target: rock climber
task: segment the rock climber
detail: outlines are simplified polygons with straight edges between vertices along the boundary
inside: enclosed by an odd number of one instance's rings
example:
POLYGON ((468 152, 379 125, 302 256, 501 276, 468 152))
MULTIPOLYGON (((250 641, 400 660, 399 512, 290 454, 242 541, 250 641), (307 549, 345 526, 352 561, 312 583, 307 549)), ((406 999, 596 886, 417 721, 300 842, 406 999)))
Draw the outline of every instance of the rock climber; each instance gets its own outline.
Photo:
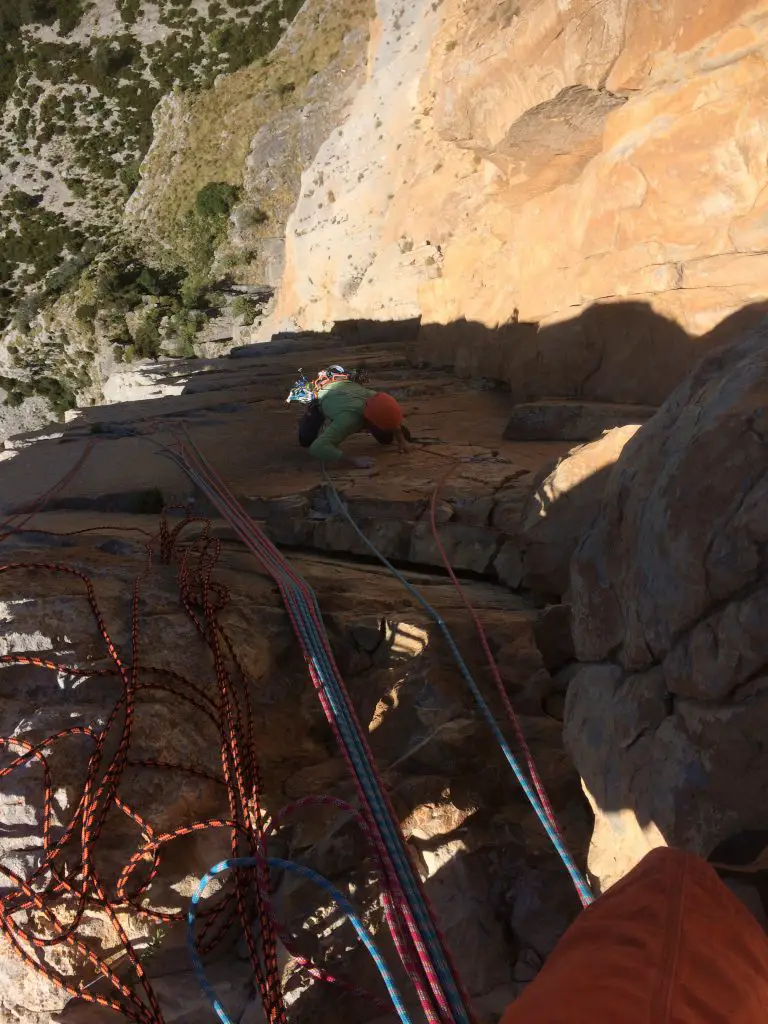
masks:
POLYGON ((567 931, 536 978, 508 1008, 499 1024, 687 1024, 764 1024, 768 1019, 768 939, 757 919, 719 878, 714 866, 691 853, 669 848, 654 849, 624 878, 588 907, 567 931))
POLYGON ((299 424, 299 442, 314 457, 325 462, 357 468, 370 468, 374 461, 368 456, 348 457, 343 454, 338 445, 354 433, 366 430, 382 445, 396 444, 403 455, 409 451, 409 435, 400 405, 394 397, 385 392, 376 392, 355 381, 339 365, 332 365, 320 372, 313 384, 316 397, 309 404, 299 424))

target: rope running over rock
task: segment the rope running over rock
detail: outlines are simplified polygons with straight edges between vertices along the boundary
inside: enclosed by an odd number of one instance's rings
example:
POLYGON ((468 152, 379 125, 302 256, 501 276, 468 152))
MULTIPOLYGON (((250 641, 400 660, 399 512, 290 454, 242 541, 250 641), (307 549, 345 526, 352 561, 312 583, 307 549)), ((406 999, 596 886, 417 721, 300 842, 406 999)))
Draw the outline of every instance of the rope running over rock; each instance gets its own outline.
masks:
MULTIPOLYGON (((7 891, 0 897, 0 929, 26 964, 76 998, 107 1007, 140 1024, 163 1024, 162 1010, 135 943, 129 939, 119 915, 128 909, 149 923, 166 924, 185 920, 187 914, 152 908, 149 900, 167 845, 190 834, 213 830, 228 832, 233 859, 249 858, 265 865, 267 837, 290 814, 309 805, 329 804, 364 824, 355 810, 336 798, 312 797, 287 806, 267 822, 261 808, 262 783, 257 763, 249 680, 220 617, 229 602, 228 590, 213 578, 222 544, 211 536, 209 520, 187 514, 172 527, 164 514, 158 532, 146 541, 146 566, 130 588, 131 624, 130 658, 120 653, 102 614, 92 579, 73 565, 25 562, 0 564, 0 573, 25 579, 70 578, 80 586, 111 663, 108 667, 78 666, 26 654, 0 656, 0 666, 26 666, 81 681, 96 678, 117 682, 121 690, 102 728, 80 725, 64 728, 33 743, 17 736, 0 737, 0 747, 10 759, 0 768, 0 779, 10 779, 16 772, 39 769, 41 776, 42 855, 36 868, 25 879, 7 865, 0 864, 7 891), (142 589, 158 564, 175 567, 181 603, 197 633, 213 654, 216 696, 179 673, 143 663, 141 643, 142 589), (161 694, 187 710, 192 732, 213 726, 221 748, 221 775, 195 765, 130 756, 137 708, 146 700, 156 701, 161 694), (173 776, 198 776, 226 787, 230 816, 194 821, 160 832, 123 793, 129 791, 131 772, 152 770, 173 776), (66 754, 71 743, 88 744, 89 752, 80 795, 66 824, 54 821, 55 759, 66 754), (138 840, 115 882, 109 884, 98 867, 100 843, 116 814, 135 822, 138 840), (115 931, 115 949, 109 956, 96 954, 87 940, 86 918, 95 912, 105 914, 115 931), (65 947, 75 967, 69 977, 53 966, 50 954, 65 947), (124 972, 130 964, 136 985, 124 972), (198 536, 184 539, 193 527, 198 536)), ((277 962, 277 937, 314 978, 336 984, 386 1010, 385 1001, 325 971, 297 953, 293 937, 274 919, 268 872, 238 867, 211 909, 200 912, 204 924, 195 940, 195 957, 209 954, 237 922, 248 946, 250 963, 268 1021, 287 1023, 277 962), (254 937, 253 920, 258 921, 258 940, 254 937)), ((374 855, 374 869, 384 875, 374 855)))

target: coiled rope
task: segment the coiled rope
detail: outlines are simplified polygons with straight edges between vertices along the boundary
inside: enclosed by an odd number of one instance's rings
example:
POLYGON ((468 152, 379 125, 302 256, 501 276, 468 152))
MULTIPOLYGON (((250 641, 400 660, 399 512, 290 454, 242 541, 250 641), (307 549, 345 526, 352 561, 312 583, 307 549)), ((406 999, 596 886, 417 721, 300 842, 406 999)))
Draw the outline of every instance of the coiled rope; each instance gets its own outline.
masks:
POLYGON ((213 867, 203 876, 192 898, 188 915, 188 929, 189 947, 194 969, 202 988, 211 1002, 222 1024, 233 1024, 219 1001, 206 976, 196 948, 195 935, 195 925, 196 909, 207 887, 216 876, 233 869, 244 868, 254 868, 260 871, 266 866, 284 870, 300 875, 328 893, 350 922, 374 961, 387 989, 392 1003, 402 1024, 412 1024, 398 989, 386 964, 375 944, 350 903, 329 881, 308 867, 278 858, 265 859, 248 857, 222 861, 213 867))
MULTIPOLYGON (((110 668, 76 666, 25 654, 2 655, 0 665, 21 665, 46 670, 59 677, 116 679, 124 687, 101 729, 81 725, 63 729, 34 744, 20 737, 0 737, 0 748, 16 755, 0 769, 0 779, 37 764, 42 769, 42 856, 38 866, 26 880, 6 864, 0 870, 11 883, 0 898, 0 929, 28 966, 77 998, 107 1007, 140 1024, 164 1024, 161 1008, 135 943, 129 940, 118 915, 127 910, 156 922, 183 921, 184 913, 155 910, 149 903, 149 887, 158 874, 162 854, 168 843, 188 835, 215 829, 229 830, 235 861, 247 852, 264 868, 259 873, 235 871, 234 884, 213 909, 201 912, 205 923, 193 946, 193 960, 212 950, 237 918, 254 955, 251 965, 268 1021, 286 1021, 275 951, 277 934, 293 957, 312 977, 343 987, 386 1012, 388 1004, 358 986, 323 970, 296 952, 292 938, 279 923, 270 902, 266 855, 267 838, 290 814, 309 806, 328 805, 355 819, 362 829, 379 878, 385 878, 367 822, 354 808, 337 798, 314 796, 294 802, 266 821, 260 810, 261 781, 255 754, 248 681, 219 617, 229 600, 226 589, 211 578, 222 548, 210 535, 210 522, 187 511, 183 519, 171 530, 164 515, 158 532, 147 538, 147 566, 131 588, 131 660, 119 654, 100 610, 91 579, 70 565, 22 562, 0 566, 0 573, 63 574, 80 582, 112 663, 110 668), (159 555, 159 562, 177 567, 181 601, 202 639, 219 652, 214 661, 219 693, 215 698, 177 672, 144 664, 140 661, 140 590, 159 555), (153 770, 197 776, 225 786, 230 799, 231 818, 197 820, 161 834, 119 791, 127 769, 153 770), (205 720, 219 731, 222 753, 221 776, 198 766, 130 756, 131 724, 142 699, 155 700, 158 693, 168 694, 202 719, 189 719, 189 729, 196 735, 205 720), (81 797, 59 835, 54 832, 54 795, 58 788, 48 752, 79 737, 92 744, 81 797), (141 839, 113 886, 106 885, 95 866, 107 816, 117 810, 136 823, 141 839), (117 933, 119 954, 97 956, 80 930, 86 912, 104 912, 117 933), (78 964, 89 965, 100 986, 67 978, 46 958, 47 949, 65 946, 78 964), (139 984, 138 992, 115 966, 127 958, 139 984), (203 524, 200 534, 182 550, 182 533, 192 524, 203 524), (258 946, 253 937, 253 917, 258 921, 258 946), (110 759, 105 759, 105 750, 117 750, 110 759)), ((392 928, 397 920, 390 907, 387 920, 392 928)))
MULTIPOLYGON (((381 957, 345 897, 307 867, 267 858, 266 838, 287 813, 314 802, 327 802, 354 816, 363 829, 382 882, 383 907, 397 951, 413 983, 428 1024, 471 1024, 472 1012, 413 865, 332 654, 315 595, 239 505, 211 467, 185 437, 173 458, 218 508, 277 583, 305 656, 318 696, 357 784, 362 813, 332 798, 309 798, 289 806, 267 823, 259 804, 262 787, 256 756, 248 680, 218 616, 229 599, 225 587, 211 579, 222 545, 211 538, 209 521, 189 514, 171 531, 164 516, 158 533, 147 540, 147 565, 131 591, 131 658, 121 656, 111 639, 88 576, 71 566, 43 563, 0 564, 0 572, 66 573, 80 581, 112 663, 106 670, 73 666, 26 655, 3 655, 0 664, 30 665, 66 676, 115 678, 123 689, 102 728, 69 727, 33 745, 19 737, 0 737, 0 748, 16 754, 0 771, 0 779, 36 764, 43 772, 43 857, 26 880, 4 864, 0 868, 11 884, 0 900, 0 928, 25 962, 74 996, 110 1008, 141 1024, 163 1024, 163 1015, 140 957, 121 924, 117 910, 125 907, 160 923, 182 920, 185 915, 149 908, 147 890, 158 873, 162 848, 177 838, 206 829, 228 830, 232 856, 215 868, 234 871, 234 886, 211 911, 202 911, 206 925, 192 943, 192 960, 200 971, 200 954, 212 950, 234 920, 239 920, 269 1024, 287 1024, 276 954, 278 935, 293 955, 292 940, 277 921, 270 900, 268 865, 303 875, 329 893, 348 917, 376 962, 402 1021, 408 1020, 404 1004, 381 957), (217 698, 177 673, 141 663, 139 613, 142 585, 158 553, 162 563, 177 565, 181 600, 198 633, 213 653, 217 698), (169 693, 212 723, 221 735, 221 776, 196 766, 129 757, 136 705, 148 691, 169 693), (230 807, 230 818, 200 820, 161 834, 117 792, 128 767, 194 774, 225 785, 230 807), (53 835, 53 782, 48 750, 78 736, 91 744, 83 793, 61 835, 53 835), (95 867, 94 854, 112 808, 134 820, 142 839, 111 892, 95 867), (114 969, 115 959, 99 957, 77 934, 87 908, 105 911, 141 987, 140 995, 114 969), (110 987, 108 996, 68 980, 45 960, 46 948, 66 945, 110 987), (181 533, 192 522, 204 527, 182 553, 179 548, 181 533), (252 936, 254 915, 259 923, 259 943, 252 936), (60 917, 64 899, 70 900, 65 918, 60 917), (134 881, 141 867, 143 881, 134 881)), ((574 870, 524 740, 521 744, 533 783, 529 785, 468 671, 442 618, 362 534, 329 481, 335 503, 367 546, 414 595, 435 620, 518 779, 573 879, 574 870)), ((0 541, 20 529, 78 470, 92 449, 91 441, 67 474, 29 509, 9 516, 0 526, 0 541)), ((360 989, 299 958, 313 977, 337 983, 361 995, 360 989)), ((472 614, 488 658, 492 657, 476 613, 472 614)), ((436 535, 441 554, 456 586, 460 587, 436 535)), ((592 899, 583 880, 579 893, 585 903, 592 899)), ((506 697, 497 667, 494 676, 502 698, 506 697)), ((434 532, 435 491, 431 511, 434 532)))
MULTIPOLYGON (((192 833, 214 829, 228 830, 233 855, 257 854, 263 822, 259 799, 261 793, 249 700, 250 683, 238 663, 219 615, 229 600, 226 590, 210 578, 220 552, 220 542, 211 539, 208 522, 188 516, 171 531, 163 518, 159 533, 147 543, 147 565, 132 587, 130 659, 119 653, 102 615, 91 579, 80 570, 63 564, 22 562, 0 565, 0 573, 68 577, 80 583, 111 662, 108 668, 70 665, 35 656, 12 654, 0 656, 0 665, 34 666, 62 677, 114 679, 122 688, 102 727, 76 726, 63 729, 33 744, 17 736, 0 737, 0 748, 15 756, 0 769, 0 779, 37 764, 42 772, 42 854, 38 865, 25 879, 6 864, 0 864, 0 873, 8 880, 0 901, 0 929, 25 963, 74 997, 106 1007, 139 1024, 163 1024, 162 1011, 134 942, 129 939, 119 915, 126 909, 152 922, 184 921, 184 913, 157 910, 149 905, 147 891, 158 872, 161 853, 167 844, 192 833), (178 673, 141 662, 140 621, 141 589, 158 553, 162 562, 176 565, 182 603, 197 631, 213 651, 218 700, 178 673), (157 692, 169 694, 212 724, 220 737, 222 774, 218 776, 200 766, 129 756, 137 707, 146 699, 157 700, 157 692), (119 791, 127 770, 148 769, 199 776, 226 786, 230 807, 230 818, 197 820, 161 834, 119 791), (56 787, 49 751, 79 739, 91 745, 81 795, 60 834, 54 832, 53 810, 56 787), (107 884, 98 868, 98 850, 109 814, 127 815, 137 826, 141 838, 116 883, 107 884), (141 988, 139 993, 115 971, 115 959, 94 953, 80 928, 86 912, 104 912, 141 988), (67 947, 82 978, 85 965, 109 988, 106 994, 60 972, 46 956, 48 948, 67 947), (177 550, 181 533, 191 522, 203 522, 203 530, 182 554, 177 550)), ((199 948, 210 951, 238 917, 248 942, 252 968, 269 1022, 286 1022, 276 958, 275 931, 261 892, 239 875, 232 890, 207 914, 199 948), (260 922, 260 950, 252 938, 254 916, 260 922)))

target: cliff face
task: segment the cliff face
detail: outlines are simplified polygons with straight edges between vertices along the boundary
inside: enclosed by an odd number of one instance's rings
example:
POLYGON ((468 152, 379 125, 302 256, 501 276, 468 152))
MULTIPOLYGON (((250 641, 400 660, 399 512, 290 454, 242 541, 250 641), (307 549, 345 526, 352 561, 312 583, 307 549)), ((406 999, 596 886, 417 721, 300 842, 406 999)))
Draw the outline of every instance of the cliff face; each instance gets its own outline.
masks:
MULTIPOLYGON (((102 386, 117 362, 150 356, 201 353, 222 332, 209 323, 213 313, 224 314, 229 338, 237 332, 227 295, 216 291, 211 274, 215 251, 227 235, 227 216, 243 174, 243 163, 257 126, 300 97, 319 68, 331 79, 324 91, 328 104, 343 103, 344 90, 335 87, 333 71, 354 64, 365 43, 355 40, 355 15, 366 11, 367 0, 352 0, 320 23, 316 5, 309 5, 287 49, 290 60, 261 76, 270 54, 289 30, 303 0, 153 3, 149 0, 34 0, 21 4, 4 4, 0 14, 0 297, 0 438, 61 415, 65 409, 102 400, 102 386), (154 133, 192 146, 193 161, 176 160, 172 145, 161 145, 139 173, 154 133), (141 194, 128 208, 145 206, 150 215, 132 235, 126 229, 125 206, 141 179, 141 194), (176 231, 170 232, 154 196, 162 191, 176 231), (204 187, 200 218, 189 215, 204 187)), ((257 225, 270 211, 240 209, 241 228, 257 225)), ((252 324, 260 307, 258 291, 244 307, 252 324)), ((249 234, 245 230, 230 262, 247 249, 249 234)))
POLYGON ((225 181, 242 187, 241 200, 232 214, 228 237, 219 248, 216 270, 249 282, 276 284, 282 271, 281 249, 287 220, 299 194, 301 173, 312 162, 322 141, 334 131, 363 80, 368 28, 373 12, 371 0, 307 0, 270 54, 231 75, 221 75, 211 89, 167 95, 154 113, 154 139, 142 168, 142 179, 126 206, 124 224, 158 260, 171 257, 184 247, 182 216, 194 206, 197 192, 210 181, 225 181))
MULTIPOLYGON (((288 226, 287 257, 279 313, 305 327, 354 316, 388 320, 421 315, 423 324, 449 325, 462 318, 493 329, 514 320, 538 322, 544 330, 524 342, 529 361, 506 374, 516 378, 531 364, 548 364, 537 391, 563 395, 577 390, 604 399, 659 402, 709 343, 707 335, 731 314, 766 297, 765 229, 768 212, 768 123, 766 119, 768 4, 760 0, 702 5, 686 0, 650 6, 642 0, 504 2, 490 5, 461 0, 406 5, 380 0, 366 80, 344 125, 326 141, 303 179, 303 192, 288 226), (595 304, 615 306, 637 303, 638 317, 603 309, 603 320, 578 319, 595 304)), ((426 357, 440 359, 451 333, 441 331, 441 343, 425 348, 426 357)))
MULTIPOLYGON (((78 902, 38 871, 48 858, 78 881, 87 847, 99 874, 83 881, 88 900, 76 933, 85 946, 54 942, 39 954, 67 982, 99 997, 117 997, 117 987, 97 978, 87 950, 110 962, 130 988, 139 985, 95 887, 102 884, 141 960, 168 1024, 208 1020, 210 1011, 191 968, 183 917, 201 874, 231 853, 227 829, 211 822, 233 817, 222 777, 225 736, 222 664, 239 701, 251 701, 263 810, 269 816, 294 799, 322 795, 355 801, 355 787, 319 703, 274 582, 166 452, 181 429, 200 447, 245 507, 316 590, 325 629, 405 836, 482 1023, 491 1024, 537 970, 579 905, 575 891, 481 717, 441 635, 416 600, 366 549, 333 507, 317 466, 296 443, 297 408, 283 402, 298 365, 315 366, 340 358, 367 366, 373 383, 399 395, 418 443, 407 459, 361 435, 348 441, 347 452, 376 455, 377 474, 332 470, 335 484, 357 522, 439 611, 502 719, 468 612, 445 575, 429 526, 427 502, 441 480, 437 513, 441 537, 487 632, 501 672, 576 857, 587 848, 589 813, 562 746, 563 666, 570 659, 566 616, 511 588, 522 579, 522 515, 539 473, 567 444, 502 441, 509 405, 505 393, 406 365, 406 347, 391 335, 380 344, 348 344, 329 336, 276 342, 240 359, 183 362, 141 375, 126 367, 108 390, 117 404, 87 409, 65 426, 8 441, 0 456, 1 495, 0 661, 0 736, 43 746, 55 798, 48 833, 54 845, 79 812, 95 736, 111 751, 124 730, 117 659, 135 666, 135 697, 127 755, 114 791, 104 795, 105 826, 56 850, 43 844, 45 775, 37 766, 13 766, 0 785, 0 864, 24 878, 37 878, 43 903, 68 922, 78 902), (214 621, 225 638, 216 661, 201 624, 214 621), (141 852, 154 835, 162 846, 156 872, 141 852), (163 504, 175 543, 158 537, 163 504), (46 670, 44 662, 77 666, 76 670, 46 670), (138 872, 122 887, 131 858, 138 872)), ((372 864, 355 822, 335 807, 301 807, 281 824, 270 851, 312 866, 350 894, 395 970, 398 961, 385 935, 372 864)), ((275 878, 274 904, 297 952, 314 958, 378 996, 384 990, 365 951, 324 893, 305 883, 275 878)), ((102 1024, 116 1015, 79 1001, 24 964, 4 937, 0 943, 0 1020, 102 1024)), ((294 955, 280 951, 291 1021, 381 1020, 379 1005, 311 980, 294 955)), ((228 928, 204 955, 210 978, 233 1020, 260 1020, 260 1006, 242 929, 228 928)), ((48 935, 45 915, 16 913, 20 929, 48 935)), ((397 975, 408 1005, 418 1020, 415 992, 397 975)), ((101 781, 112 766, 107 757, 93 769, 101 781)))
POLYGON ((767 444, 764 430, 768 327, 765 323, 734 344, 706 358, 627 445, 612 474, 599 515, 585 532, 572 562, 571 591, 576 653, 587 664, 569 686, 565 737, 596 811, 589 868, 605 887, 624 875, 652 846, 668 844, 708 855, 722 840, 764 828, 768 775, 762 753, 768 716, 768 648, 763 627, 767 591, 763 558, 768 487, 767 444))
MULTIPOLYGON (((308 0, 287 28, 279 22, 274 50, 244 67, 242 52, 226 57, 235 73, 189 79, 195 89, 167 93, 152 117, 154 137, 118 236, 77 248, 77 261, 53 269, 57 287, 23 330, 7 330, 0 355, 0 384, 14 403, 42 393, 58 406, 96 402, 116 356, 201 353, 209 311, 222 303, 215 286, 226 278, 251 287, 279 287, 275 309, 250 309, 244 339, 266 340, 277 325, 323 329, 343 319, 422 320, 417 358, 508 381, 517 397, 565 396, 658 405, 701 354, 732 333, 734 315, 765 300, 766 143, 766 0, 706 4, 677 0, 654 9, 638 0, 523 0, 483 4, 468 0, 342 0, 308 0), (192 215, 208 187, 230 190, 226 212, 217 220, 192 215), (108 240, 116 272, 103 283, 96 252, 108 240), (153 281, 124 285, 132 266, 138 281, 144 262, 153 281)), ((28 226, 38 215, 32 180, 14 200, 28 226)), ((18 429, 38 414, 31 407, 5 416, 18 429)))
MULTIPOLYGON (((113 966, 112 995, 134 985, 106 892, 169 1022, 200 1021, 208 1011, 189 965, 183 916, 201 874, 232 851, 225 828, 252 828, 252 806, 230 804, 222 781, 229 768, 224 675, 253 711, 265 812, 307 795, 353 800, 356 793, 310 684, 276 586, 169 454, 182 432, 196 443, 243 505, 316 590, 326 630, 409 847, 483 1024, 491 1024, 540 967, 577 909, 575 895, 424 608, 384 570, 337 511, 317 468, 295 442, 297 411, 283 401, 299 366, 366 365, 373 383, 402 401, 416 442, 407 460, 357 435, 346 451, 377 456, 375 473, 333 471, 347 509, 384 555, 404 568, 449 625, 486 695, 497 700, 467 611, 446 579, 429 517, 432 491, 440 537, 478 612, 573 853, 584 864, 591 824, 578 775, 596 812, 589 862, 599 886, 620 878, 648 847, 671 842, 706 854, 732 831, 765 828, 765 477, 765 329, 710 357, 668 398, 695 360, 754 316, 765 298, 768 209, 768 0, 602 0, 378 0, 374 20, 366 0, 309 0, 271 55, 194 96, 167 98, 125 225, 157 254, 184 239, 183 216, 211 184, 228 200, 205 239, 206 271, 279 286, 275 313, 250 338, 265 340, 279 322, 336 332, 285 337, 217 359, 116 367, 90 341, 110 347, 143 314, 191 320, 191 307, 168 305, 159 267, 135 263, 122 305, 108 301, 127 266, 96 261, 52 313, 72 322, 66 345, 46 320, 32 337, 29 382, 45 372, 72 395, 115 403, 69 413, 65 424, 7 439, 0 454, 0 738, 8 749, 0 789, 0 858, 4 905, 18 932, 46 939, 71 924, 84 945, 50 943, 39 954, 71 988, 56 987, 0 941, 0 1020, 98 1022, 114 1015, 70 997, 110 992, 90 954, 113 966), (97 774, 96 830, 81 829, 88 771, 97 774)), ((324 894, 276 876, 274 901, 298 952, 279 951, 291 1021, 369 1020, 383 1011, 307 979, 298 956, 315 957, 379 994, 379 978, 324 894)), ((274 849, 343 882, 384 944, 380 901, 358 831, 326 806, 280 824, 274 849)), ((239 1020, 259 1020, 245 924, 205 950, 213 982, 239 1020)), ((17 370, 9 347, 0 370, 17 370)))

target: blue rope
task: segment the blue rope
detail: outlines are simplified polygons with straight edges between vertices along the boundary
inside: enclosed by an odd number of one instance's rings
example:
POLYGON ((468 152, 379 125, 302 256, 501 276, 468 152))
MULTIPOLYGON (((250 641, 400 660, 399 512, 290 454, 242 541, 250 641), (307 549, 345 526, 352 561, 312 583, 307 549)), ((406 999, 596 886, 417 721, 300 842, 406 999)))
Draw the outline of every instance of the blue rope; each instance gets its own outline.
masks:
POLYGON ((585 905, 594 901, 593 894, 560 837, 550 823, 538 797, 511 750, 492 712, 468 668, 446 623, 437 611, 405 577, 375 546, 365 535, 354 520, 335 488, 323 465, 323 476, 331 493, 332 501, 353 528, 358 536, 368 548, 404 586, 433 619, 448 644, 451 653, 481 712, 488 723, 519 783, 562 861, 585 905))
MULTIPOLYGON (((323 643, 303 592, 282 565, 282 555, 265 536, 261 541, 260 557, 268 570, 282 579, 286 603, 297 624, 301 639, 310 653, 316 671, 363 790, 370 805, 400 883, 421 934, 443 992, 450 1006, 456 1024, 470 1024, 470 1016, 420 888, 414 874, 415 869, 404 848, 402 835, 393 821, 344 694, 328 654, 328 639, 323 643)), ((221 499, 202 476, 184 461, 170 455, 236 527, 238 519, 243 529, 253 532, 254 523, 232 498, 228 509, 221 509, 221 499)), ((302 579, 318 622, 323 622, 314 592, 302 579)), ((202 465, 207 465, 203 456, 195 452, 202 465)))
MULTIPOLYGON (((326 879, 307 867, 278 858, 271 858, 266 862, 270 867, 282 869, 300 875, 327 892, 350 922, 373 959, 386 987, 399 1018, 402 1024, 411 1024, 411 1019, 389 970, 369 933, 363 925, 350 902, 326 879)), ((195 942, 195 917, 198 904, 208 886, 215 876, 235 868, 258 867, 261 862, 255 857, 243 857, 222 861, 211 868, 201 879, 192 897, 187 917, 187 931, 189 952, 196 975, 204 992, 211 1002, 222 1024, 233 1024, 214 992, 208 980, 199 957, 195 942)))

